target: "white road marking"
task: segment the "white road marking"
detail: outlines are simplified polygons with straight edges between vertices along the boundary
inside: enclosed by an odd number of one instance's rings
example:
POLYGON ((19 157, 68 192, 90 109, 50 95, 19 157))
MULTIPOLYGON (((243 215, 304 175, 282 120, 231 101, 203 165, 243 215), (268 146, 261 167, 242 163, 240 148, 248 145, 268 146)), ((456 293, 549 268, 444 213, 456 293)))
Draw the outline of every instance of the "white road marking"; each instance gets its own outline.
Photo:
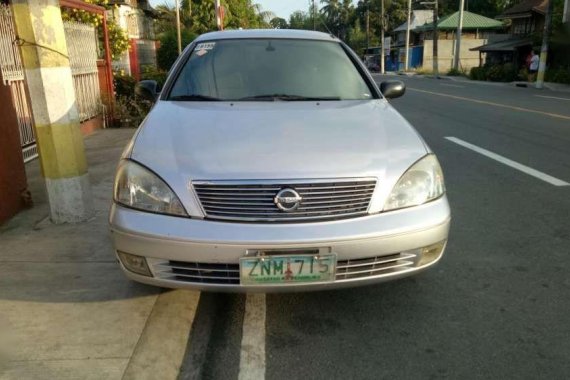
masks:
POLYGON ((266 299, 265 294, 248 294, 246 300, 241 347, 239 374, 238 380, 260 380, 265 378, 265 339, 266 299))
POLYGON ((439 84, 442 86, 452 87, 459 88, 463 88, 466 86, 452 84, 442 83, 439 84))
POLYGON ((570 186, 570 183, 564 181, 551 176, 534 169, 511 160, 507 158, 459 139, 454 137, 445 137, 446 139, 471 150, 518 170, 534 177, 542 180, 555 186, 570 186))
POLYGON ((534 95, 537 97, 543 98, 554 99, 570 101, 570 98, 566 98, 550 96, 538 95, 534 95))

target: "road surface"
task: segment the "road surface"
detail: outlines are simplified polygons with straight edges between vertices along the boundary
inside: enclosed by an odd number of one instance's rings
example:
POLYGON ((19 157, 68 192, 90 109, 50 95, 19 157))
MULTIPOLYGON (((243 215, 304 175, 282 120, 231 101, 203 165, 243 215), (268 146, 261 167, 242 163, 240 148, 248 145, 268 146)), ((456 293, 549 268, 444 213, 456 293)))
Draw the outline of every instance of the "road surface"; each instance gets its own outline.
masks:
POLYGON ((204 378, 331 379, 410 379, 569 378, 570 368, 570 94, 491 84, 479 84, 425 78, 389 77, 405 80, 408 94, 391 102, 418 130, 436 153, 444 169, 453 218, 450 239, 444 259, 434 268, 417 277, 366 287, 318 293, 275 295, 233 295, 202 293, 180 378, 190 378, 200 375, 204 378))

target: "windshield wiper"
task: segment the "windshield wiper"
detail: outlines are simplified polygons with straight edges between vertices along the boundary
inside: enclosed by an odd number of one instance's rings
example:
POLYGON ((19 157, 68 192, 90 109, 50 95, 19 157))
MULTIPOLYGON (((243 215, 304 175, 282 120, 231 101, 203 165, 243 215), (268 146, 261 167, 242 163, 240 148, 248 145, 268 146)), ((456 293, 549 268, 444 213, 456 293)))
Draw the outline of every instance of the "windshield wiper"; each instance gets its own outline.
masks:
POLYGON ((341 100, 341 97, 310 97, 298 95, 282 94, 268 94, 262 95, 250 96, 238 99, 239 101, 256 100, 274 101, 278 100, 287 101, 330 101, 341 100))
POLYGON ((221 99, 214 97, 204 95, 194 94, 189 94, 187 95, 182 95, 172 96, 168 98, 168 100, 179 101, 220 101, 221 99))

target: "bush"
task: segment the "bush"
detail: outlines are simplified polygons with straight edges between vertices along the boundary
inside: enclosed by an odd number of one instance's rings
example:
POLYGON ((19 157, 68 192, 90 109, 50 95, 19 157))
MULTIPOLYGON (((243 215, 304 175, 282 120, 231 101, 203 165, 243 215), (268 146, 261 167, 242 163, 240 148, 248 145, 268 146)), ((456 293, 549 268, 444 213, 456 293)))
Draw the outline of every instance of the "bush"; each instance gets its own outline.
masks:
POLYGON ((432 69, 422 68, 424 67, 419 67, 414 71, 419 75, 433 75, 433 71, 432 69))
POLYGON ((511 82, 517 79, 518 73, 514 65, 509 63, 502 65, 496 65, 480 67, 475 67, 471 69, 469 77, 473 80, 485 80, 497 82, 511 82))
POLYGON ((522 67, 524 68, 521 68, 518 74, 518 79, 522 81, 528 81, 529 79, 529 73, 527 68, 526 67, 522 67))
POLYGON ((486 79, 490 81, 499 82, 501 82, 503 77, 503 70, 501 65, 493 65, 488 68, 486 75, 486 79))
POLYGON ((559 68, 557 69, 548 69, 545 74, 545 80, 549 82, 559 83, 566 84, 570 84, 570 68, 559 68))
POLYGON ((465 76, 465 72, 460 69, 451 68, 447 73, 447 76, 465 76))
MULTIPOLYGON (((177 34, 175 29, 166 31, 159 39, 160 45, 157 51, 157 59, 158 67, 163 70, 168 71, 178 56, 177 34)), ((196 34, 193 33, 186 29, 181 31, 182 43, 182 49, 196 38, 196 34)))
POLYGON ((470 79, 483 81, 487 79, 487 68, 485 67, 473 67, 471 70, 469 75, 470 79))
POLYGON ((518 74, 516 70, 516 67, 511 63, 507 63, 502 66, 502 77, 500 81, 505 82, 512 82, 516 80, 518 76, 518 74))
POLYGON ((114 83, 115 93, 117 97, 133 97, 136 84, 136 79, 131 76, 127 75, 122 72, 115 72, 113 78, 114 76, 114 83))
POLYGON ((137 128, 142 122, 152 107, 152 103, 138 98, 122 96, 117 96, 115 104, 115 117, 120 123, 120 127, 128 127, 137 128))
POLYGON ((168 73, 166 71, 158 69, 152 66, 146 66, 142 67, 141 80, 152 80, 156 81, 160 89, 163 86, 166 80, 167 76, 168 73))

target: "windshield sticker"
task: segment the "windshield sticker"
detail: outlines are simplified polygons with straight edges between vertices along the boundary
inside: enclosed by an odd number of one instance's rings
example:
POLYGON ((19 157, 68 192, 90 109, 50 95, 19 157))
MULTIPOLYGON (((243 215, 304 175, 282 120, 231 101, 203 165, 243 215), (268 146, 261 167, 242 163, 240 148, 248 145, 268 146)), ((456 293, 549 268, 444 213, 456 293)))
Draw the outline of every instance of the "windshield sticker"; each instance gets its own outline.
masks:
POLYGON ((200 57, 208 53, 208 51, 213 49, 214 48, 216 43, 214 42, 211 42, 207 43, 200 43, 196 46, 195 51, 196 49, 196 55, 200 56, 200 57))

